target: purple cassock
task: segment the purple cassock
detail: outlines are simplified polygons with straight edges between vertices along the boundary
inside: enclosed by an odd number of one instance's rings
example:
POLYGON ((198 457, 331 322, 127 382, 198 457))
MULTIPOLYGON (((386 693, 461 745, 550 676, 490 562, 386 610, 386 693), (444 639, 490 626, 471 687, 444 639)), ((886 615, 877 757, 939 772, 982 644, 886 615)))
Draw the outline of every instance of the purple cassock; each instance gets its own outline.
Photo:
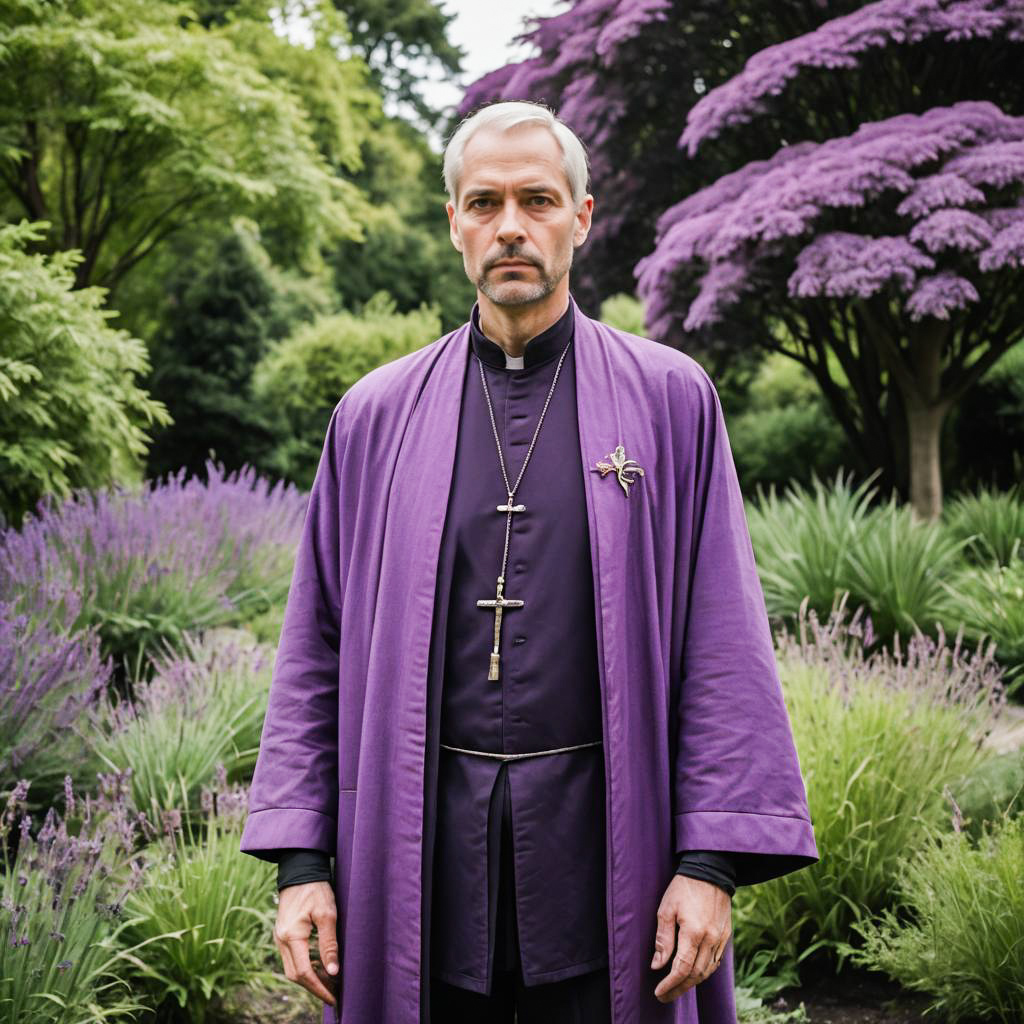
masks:
MULTIPOLYGON (((481 910, 486 895, 487 801, 510 797, 515 830, 516 892, 524 971, 540 982, 550 970, 572 972, 607 956, 613 1024, 735 1024, 732 941, 713 976, 666 1005, 652 995, 658 978, 650 969, 658 906, 681 850, 735 850, 738 884, 753 884, 814 863, 818 856, 720 402, 707 373, 685 353, 593 321, 572 301, 572 376, 560 378, 517 498, 527 507, 510 540, 507 596, 527 603, 504 614, 500 680, 484 690, 490 639, 459 637, 449 664, 447 631, 435 632, 443 610, 459 601, 458 629, 475 630, 475 600, 492 596, 505 534, 492 547, 486 515, 454 501, 465 485, 496 505, 506 500, 498 463, 472 460, 464 482, 459 423, 479 424, 484 392, 466 388, 473 361, 469 324, 364 376, 333 410, 297 553, 240 849, 258 856, 291 847, 335 855, 340 957, 339 1007, 342 1024, 429 1022, 429 974, 462 973, 478 987, 488 976, 481 910), (592 638, 553 635, 559 629, 585 629, 586 585, 529 583, 538 559, 570 565, 551 544, 582 545, 590 562, 592 638), (600 747, 495 765, 480 756, 445 751, 440 744, 487 751, 530 751, 597 739, 600 747), (556 522, 543 489, 573 486, 580 522, 556 522), (563 679, 537 671, 536 649, 565 666, 558 643, 576 648, 578 661, 563 679), (606 917, 581 935, 560 929, 560 914, 582 923, 597 905, 606 917), (445 870, 463 856, 459 887, 469 908, 453 906, 445 870), (645 474, 603 471, 620 445, 645 474), (427 682, 441 663, 446 674, 441 696, 427 682), (543 714, 538 713, 531 684, 548 689, 543 714), (558 833, 550 844, 538 835, 538 821, 558 833), (488 585, 479 593, 468 583, 479 570, 488 585), (432 949, 435 928, 446 930, 444 948, 432 949), (464 575, 456 567, 468 551, 474 563, 464 575), (605 900, 592 899, 595 869, 605 900), (570 891, 550 891, 556 876, 570 891), (454 837, 444 826, 458 815, 454 837)), ((516 375, 488 375, 499 430, 513 482, 537 420, 517 420, 516 375)))
POLYGON ((531 340, 517 361, 480 332, 474 306, 469 342, 475 357, 466 361, 455 463, 439 563, 435 623, 428 699, 433 717, 440 711, 436 833, 434 849, 430 973, 460 987, 489 993, 494 952, 501 822, 506 799, 511 813, 515 907, 524 984, 555 982, 608 965, 605 889, 605 795, 601 705, 593 585, 582 467, 578 458, 572 304, 559 321, 531 340), (479 598, 494 598, 504 548, 506 487, 493 434, 496 427, 510 483, 515 486, 557 370, 558 378, 514 502, 526 510, 513 513, 503 596, 525 602, 502 612, 499 680, 488 679, 489 656, 494 642, 494 611, 476 606, 479 598), (596 746, 504 762, 464 752, 532 753, 589 743, 596 746), (480 376, 483 369, 495 415, 493 428, 480 376))

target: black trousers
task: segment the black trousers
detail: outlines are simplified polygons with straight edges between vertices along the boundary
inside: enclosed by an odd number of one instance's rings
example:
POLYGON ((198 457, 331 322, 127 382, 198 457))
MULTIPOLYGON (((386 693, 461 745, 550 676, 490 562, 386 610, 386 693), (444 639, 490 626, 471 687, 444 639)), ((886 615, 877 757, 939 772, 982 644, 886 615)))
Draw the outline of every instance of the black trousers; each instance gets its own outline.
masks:
MULTIPOLYGON (((524 984, 515 918, 512 831, 508 793, 502 800, 501 842, 493 977, 490 996, 452 985, 436 977, 431 978, 430 1024, 611 1024, 609 969, 603 968, 557 982, 528 986, 524 984)), ((501 772, 495 784, 504 787, 506 780, 501 772)))

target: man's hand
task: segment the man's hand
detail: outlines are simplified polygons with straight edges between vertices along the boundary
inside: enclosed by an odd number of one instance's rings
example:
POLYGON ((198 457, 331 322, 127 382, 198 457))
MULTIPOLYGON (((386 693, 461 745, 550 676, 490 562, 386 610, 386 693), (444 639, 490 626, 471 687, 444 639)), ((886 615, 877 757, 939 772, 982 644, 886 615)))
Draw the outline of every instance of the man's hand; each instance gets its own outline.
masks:
POLYGON ((651 966, 652 970, 663 967, 675 951, 670 973, 659 982, 654 993, 660 1002, 667 1003, 710 976, 717 968, 732 930, 731 917, 731 897, 720 887, 710 882, 677 874, 666 889, 657 913, 656 951, 651 966), (678 946, 675 938, 678 924, 678 946))
POLYGON ((273 933, 275 942, 281 955, 286 977, 304 987, 328 1005, 336 1007, 336 999, 328 985, 332 986, 339 969, 336 930, 337 913, 335 895, 331 885, 327 880, 287 886, 280 890, 277 919, 273 933), (314 969, 310 961, 308 941, 314 926, 316 927, 320 964, 314 969), (327 976, 323 975, 323 966, 328 971, 327 976))

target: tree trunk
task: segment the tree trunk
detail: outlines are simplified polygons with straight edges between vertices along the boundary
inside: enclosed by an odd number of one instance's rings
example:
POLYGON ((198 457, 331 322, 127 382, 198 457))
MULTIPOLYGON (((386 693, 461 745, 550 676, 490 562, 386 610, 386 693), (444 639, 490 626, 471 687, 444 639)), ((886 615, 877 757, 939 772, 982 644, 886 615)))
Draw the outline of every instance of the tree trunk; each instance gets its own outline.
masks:
POLYGON ((907 401, 907 420, 909 447, 910 501, 916 516, 923 520, 937 520, 941 513, 943 500, 940 455, 940 441, 942 425, 948 408, 947 402, 925 406, 917 402, 907 401))

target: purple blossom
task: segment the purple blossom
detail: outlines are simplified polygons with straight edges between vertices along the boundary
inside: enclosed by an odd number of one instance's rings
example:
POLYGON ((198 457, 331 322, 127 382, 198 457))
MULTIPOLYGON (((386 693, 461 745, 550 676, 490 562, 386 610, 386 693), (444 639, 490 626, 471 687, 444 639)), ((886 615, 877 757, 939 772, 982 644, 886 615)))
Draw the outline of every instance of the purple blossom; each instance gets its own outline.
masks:
POLYGON ((894 283, 905 291, 913 286, 918 271, 933 269, 934 261, 904 238, 887 236, 872 238, 845 232, 833 232, 817 237, 798 254, 796 271, 789 277, 788 288, 789 296, 803 298, 824 295, 867 298, 888 284, 894 283))
POLYGON ((993 230, 983 218, 967 210, 957 209, 942 209, 932 213, 914 225, 909 234, 910 242, 922 245, 929 253, 937 253, 947 249, 959 249, 970 253, 986 247, 992 242, 993 230))
POLYGON ((914 44, 933 36, 951 42, 974 38, 1024 40, 1024 9, 1018 0, 879 0, 850 14, 832 19, 813 31, 754 53, 740 73, 702 98, 690 111, 680 143, 692 158, 703 141, 716 137, 728 127, 747 123, 770 109, 769 98, 779 97, 791 82, 805 70, 818 68, 833 71, 855 69, 865 54, 895 44, 914 44))
POLYGON ((965 308, 968 304, 979 300, 979 293, 970 281, 950 271, 944 271, 933 276, 920 279, 916 287, 905 303, 912 320, 916 321, 928 316, 948 321, 951 311, 965 308))
POLYGON ((637 264, 638 291, 647 301, 648 320, 654 333, 667 335, 678 318, 686 331, 715 322, 748 288, 744 278, 760 280, 787 251, 779 246, 788 239, 804 243, 793 254, 796 265, 787 278, 789 297, 842 296, 868 297, 888 287, 911 293, 919 272, 937 270, 934 282, 923 287, 906 308, 913 318, 931 314, 942 318, 980 298, 977 287, 963 287, 961 272, 946 278, 931 253, 971 254, 981 272, 1016 263, 1021 253, 1018 214, 980 208, 973 190, 985 197, 983 185, 1024 184, 1024 118, 1011 117, 986 101, 968 101, 918 115, 906 114, 863 125, 851 136, 781 148, 770 160, 754 162, 677 203, 660 217, 655 250, 637 264), (831 223, 840 212, 854 225, 862 208, 877 222, 888 206, 916 219, 905 236, 864 234, 853 230, 833 230, 815 238, 814 231, 827 212, 831 223), (698 286, 689 310, 676 311, 673 306, 685 280, 694 278, 698 286), (970 202, 977 208, 934 207, 944 196, 970 202), (1003 161, 997 175, 992 168, 997 154, 1003 161), (914 177, 918 168, 928 170, 921 179, 914 177), (999 232, 998 221, 1013 221, 999 232))
POLYGON ((994 238, 989 248, 979 257, 979 266, 983 271, 992 272, 1006 267, 1021 268, 1024 264, 1024 218, 1003 228, 994 238))
POLYGON ((919 179, 904 200, 896 207, 897 215, 919 218, 938 208, 953 206, 957 207, 983 203, 985 199, 985 193, 954 173, 942 172, 919 179))

